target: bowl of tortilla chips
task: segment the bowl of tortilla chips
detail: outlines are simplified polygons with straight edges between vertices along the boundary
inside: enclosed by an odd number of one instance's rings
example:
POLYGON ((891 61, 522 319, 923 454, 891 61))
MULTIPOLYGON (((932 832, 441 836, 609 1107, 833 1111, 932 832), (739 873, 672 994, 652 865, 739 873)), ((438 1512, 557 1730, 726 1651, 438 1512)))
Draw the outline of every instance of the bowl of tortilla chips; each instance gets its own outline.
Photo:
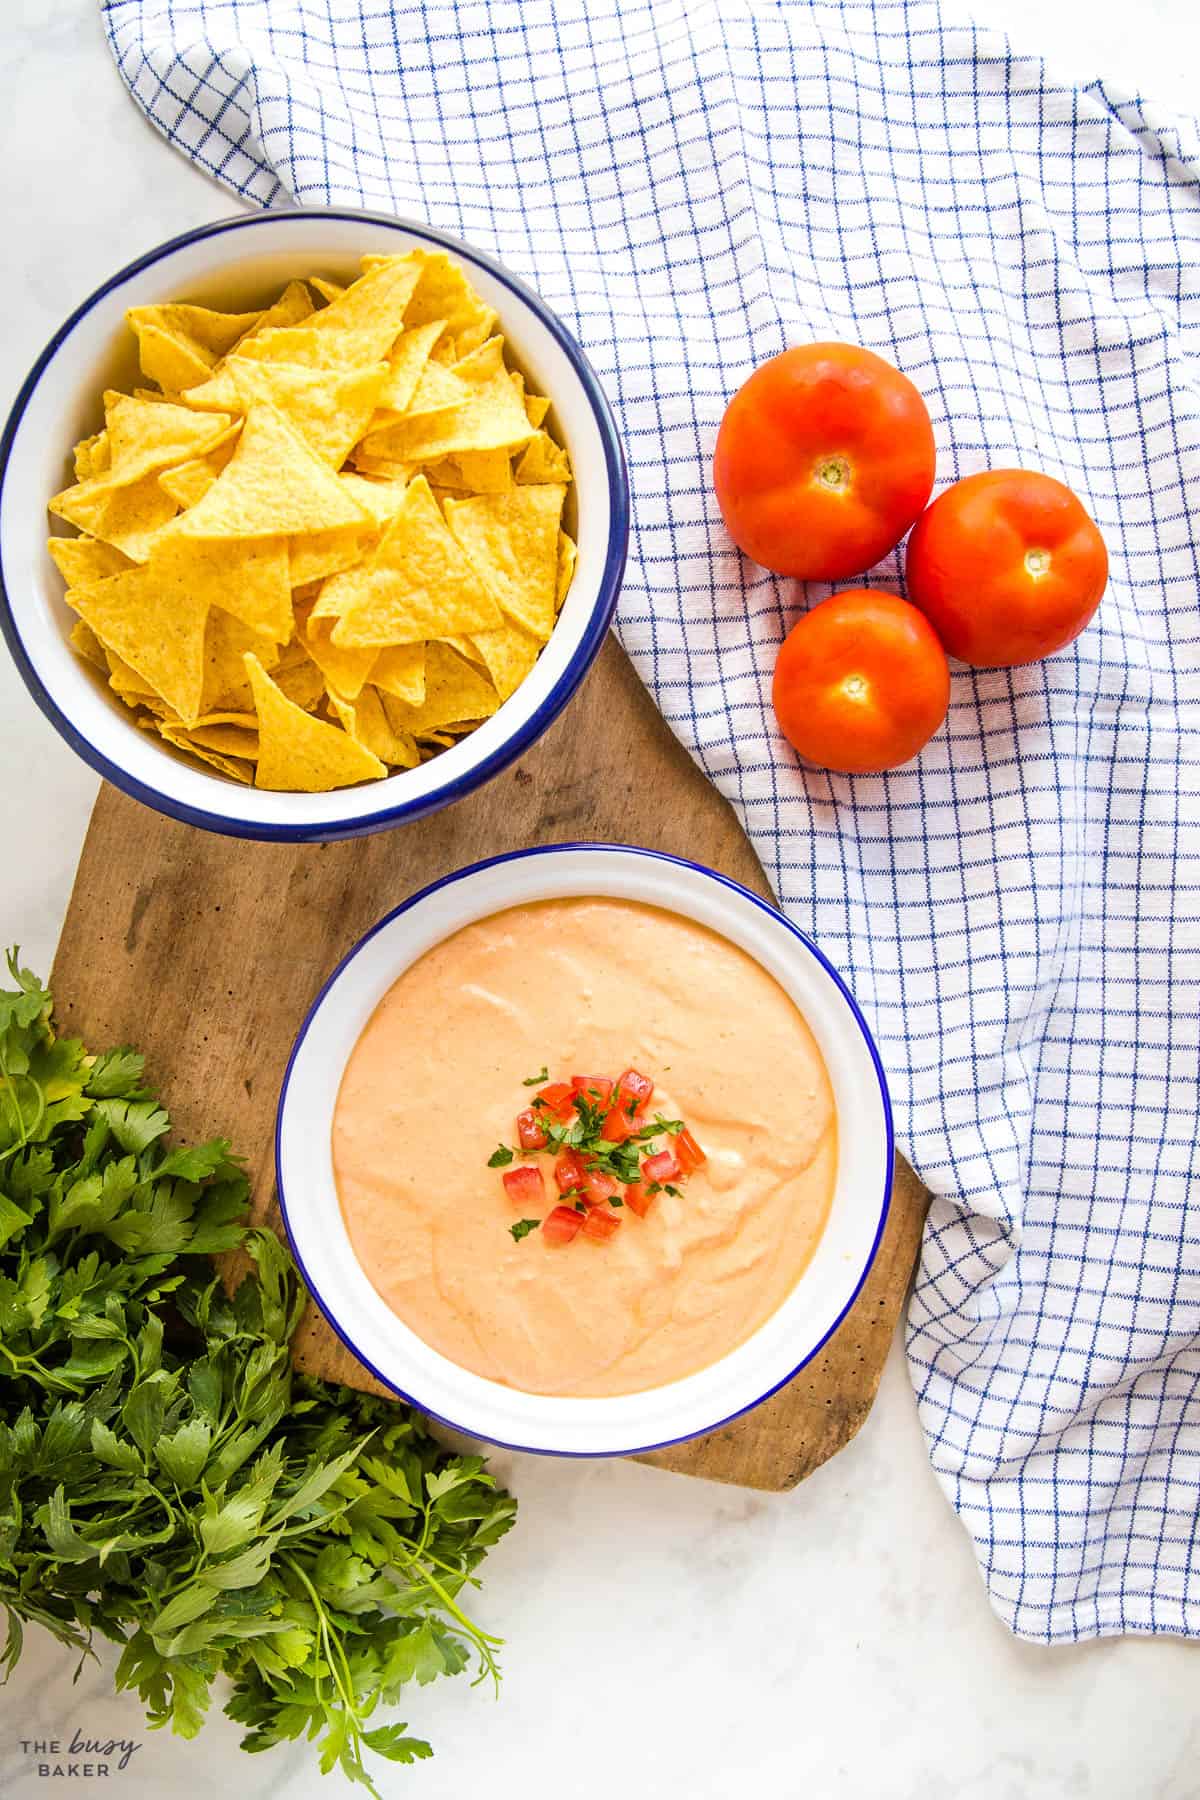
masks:
POLYGON ((609 406, 578 344, 534 292, 488 257, 430 228, 352 210, 261 213, 197 229, 130 264, 80 306, 43 352, 16 400, 0 444, 0 625, 32 696, 67 741, 108 781, 157 810, 207 829, 264 840, 321 840, 365 833, 420 817, 468 793, 519 757, 551 723, 581 682, 611 622, 625 561, 630 507, 624 461, 609 406))

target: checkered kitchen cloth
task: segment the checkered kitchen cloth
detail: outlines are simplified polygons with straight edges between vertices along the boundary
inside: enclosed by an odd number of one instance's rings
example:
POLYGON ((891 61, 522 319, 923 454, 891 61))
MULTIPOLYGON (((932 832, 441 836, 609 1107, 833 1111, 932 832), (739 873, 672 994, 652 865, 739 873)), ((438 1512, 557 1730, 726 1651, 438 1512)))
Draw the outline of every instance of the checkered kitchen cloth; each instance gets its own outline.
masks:
POLYGON ((618 629, 668 721, 744 821, 785 908, 844 969, 874 1024, 893 1088, 901 1142, 935 1195, 912 1306, 908 1354, 935 1471, 973 1537, 994 1606, 1016 1633, 1045 1641, 1130 1631, 1200 1634, 1200 1187, 1196 1147, 1200 934, 1200 136, 1102 83, 1071 92, 989 32, 948 26, 920 0, 105 0, 106 26, 124 78, 153 124, 203 169, 261 205, 352 203, 428 220, 488 250, 534 283, 583 343, 616 408, 631 466, 635 527, 618 629), (710 492, 709 458, 724 402, 755 364, 792 342, 855 339, 897 360, 931 404, 942 484, 979 467, 1023 464, 1059 475, 1083 496, 1110 545, 1113 581, 1096 625, 1043 666, 955 675, 949 725, 913 768, 850 779, 802 769, 774 728, 768 695, 775 650, 805 597, 732 551, 710 492))

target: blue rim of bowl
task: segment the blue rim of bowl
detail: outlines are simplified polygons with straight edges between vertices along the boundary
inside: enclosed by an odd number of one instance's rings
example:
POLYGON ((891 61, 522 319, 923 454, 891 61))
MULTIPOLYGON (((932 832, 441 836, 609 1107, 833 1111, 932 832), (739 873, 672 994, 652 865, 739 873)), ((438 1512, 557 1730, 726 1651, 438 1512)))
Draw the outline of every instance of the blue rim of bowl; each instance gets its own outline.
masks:
POLYGON ((895 1139, 890 1094, 879 1052, 858 1003, 842 976, 817 945, 776 907, 739 883, 694 860, 631 845, 575 842, 531 847, 482 859, 430 883, 382 917, 342 958, 315 996, 299 1029, 284 1072, 277 1109, 275 1137, 276 1185, 280 1211, 291 1252, 311 1297, 336 1336, 355 1357, 389 1391, 421 1413, 458 1432, 510 1451, 583 1460, 641 1455, 710 1434, 755 1409, 792 1381, 832 1337, 856 1303, 874 1263, 887 1224, 894 1184, 895 1139), (792 1369, 754 1399, 730 1413, 692 1431, 644 1445, 599 1451, 555 1450, 519 1444, 489 1436, 477 1428, 430 1409, 417 1396, 402 1389, 365 1356, 325 1302, 300 1253, 291 1226, 283 1180, 281 1150, 284 1114, 294 1063, 327 994, 366 945, 395 920, 441 890, 508 862, 584 851, 627 855, 684 868, 706 877, 782 924, 827 973, 841 994, 868 1050, 878 1083, 885 1128, 886 1148, 885 1178, 878 1221, 869 1253, 851 1295, 829 1328, 792 1369))
POLYGON ((595 604, 582 637, 566 668, 536 712, 478 765, 419 798, 396 801, 352 820, 278 824, 238 818, 193 807, 137 780, 84 737, 47 690, 23 645, 7 592, 0 549, 0 632, 35 703, 61 736, 94 771, 130 797, 181 822, 234 837, 273 842, 323 842, 366 835, 425 817, 470 793, 512 764, 547 730, 577 690, 600 649, 611 624, 625 568, 630 524, 630 497, 624 455, 608 400, 580 345, 538 294, 494 259, 449 234, 391 215, 353 208, 300 208, 235 216, 190 230, 132 261, 89 295, 51 338, 19 390, 0 438, 0 510, 13 443, 28 404, 44 373, 65 342, 98 302, 135 276, 183 248, 224 234, 299 221, 329 220, 385 226, 426 241, 484 269, 531 310, 567 356, 583 388, 602 439, 610 502, 609 536, 595 604))

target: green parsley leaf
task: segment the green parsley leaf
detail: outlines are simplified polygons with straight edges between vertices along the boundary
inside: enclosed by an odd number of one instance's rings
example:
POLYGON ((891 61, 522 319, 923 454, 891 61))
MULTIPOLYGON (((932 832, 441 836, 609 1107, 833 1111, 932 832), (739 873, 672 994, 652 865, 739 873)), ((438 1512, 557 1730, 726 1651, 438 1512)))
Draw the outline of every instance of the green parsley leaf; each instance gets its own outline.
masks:
POLYGON ((533 1087, 542 1085, 548 1082, 549 1078, 548 1067, 544 1065, 540 1073, 531 1077, 523 1079, 523 1085, 527 1087, 533 1087))
POLYGON ((506 1166, 514 1161, 514 1151, 501 1143, 488 1159, 487 1167, 492 1168, 500 1168, 506 1166))
POLYGON ((519 1242, 540 1227, 541 1220, 527 1218, 516 1222, 509 1229, 515 1242, 519 1242))

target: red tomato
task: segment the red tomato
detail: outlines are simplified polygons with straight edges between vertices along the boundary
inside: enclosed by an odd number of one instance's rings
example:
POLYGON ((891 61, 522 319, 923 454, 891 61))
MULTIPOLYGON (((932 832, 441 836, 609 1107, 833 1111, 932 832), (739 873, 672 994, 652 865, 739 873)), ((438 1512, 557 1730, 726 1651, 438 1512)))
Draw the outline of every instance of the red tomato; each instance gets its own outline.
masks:
POLYGON ((621 1222, 619 1216, 606 1206, 590 1208, 583 1220, 582 1231, 584 1238, 599 1242, 606 1242, 616 1234, 621 1222))
POLYGON ((661 1184, 675 1180, 681 1173, 681 1166, 672 1149, 667 1148, 642 1159, 640 1165, 643 1178, 647 1183, 657 1183, 661 1184))
POLYGON ((610 1099, 614 1085, 612 1079, 600 1077, 574 1075, 571 1083, 573 1091, 582 1095, 594 1105, 606 1104, 610 1099))
POLYGON ((543 1205, 545 1198, 545 1185, 542 1170, 534 1165, 519 1165, 504 1172, 502 1180, 509 1197, 514 1205, 523 1208, 543 1205))
POLYGON ((562 1246, 572 1241, 584 1224, 584 1215, 567 1205, 556 1205, 543 1222, 541 1229, 547 1244, 551 1246, 562 1246))
POLYGON ((641 1110, 648 1102, 654 1090, 654 1083, 647 1077, 632 1069, 628 1069, 618 1078, 615 1105, 618 1109, 628 1114, 635 1110, 641 1110))
POLYGON ((1107 583, 1108 561, 1104 540, 1087 512, 1069 488, 1047 475, 1016 470, 994 470, 967 476, 939 496, 918 521, 906 551, 906 578, 911 598, 927 615, 951 655, 976 666, 1010 666, 1040 659, 1064 647, 1083 630, 1096 611, 1107 583))
POLYGON ((620 1192, 620 1184, 613 1176, 604 1171, 596 1169, 586 1169, 582 1182, 585 1198, 594 1205, 604 1204, 620 1192))
POLYGON ((602 1138, 609 1142, 622 1143, 642 1129, 645 1122, 643 1114, 635 1112, 631 1118, 624 1110, 613 1109, 607 1116, 601 1131, 602 1138))
POLYGON ((678 1133, 673 1140, 675 1153, 683 1174, 688 1175, 707 1161, 706 1154, 686 1127, 682 1132, 678 1133))
POLYGON ((813 607, 791 630, 779 651, 771 694, 780 729, 803 758, 815 764, 850 773, 876 772, 900 766, 913 758, 945 720, 951 683, 945 653, 926 616, 903 599, 870 588, 842 592, 813 607))
POLYGON ((624 1192, 624 1204, 639 1217, 645 1217, 657 1196, 649 1193, 642 1182, 634 1182, 626 1185, 624 1192))
POLYGON ((567 1083, 554 1083, 539 1091, 536 1098, 550 1115, 561 1122, 572 1117, 574 1113, 573 1100, 574 1089, 567 1083))
POLYGON ((866 571, 896 545, 928 501, 934 479, 935 445, 928 411, 914 384, 884 359, 857 345, 824 342, 790 348, 759 367, 731 399, 718 434, 713 467, 716 496, 731 536, 744 552, 768 569, 804 580, 838 580, 866 571))
POLYGON ((554 1174, 560 1193, 582 1188, 587 1170, 584 1161, 574 1149, 567 1149, 557 1158, 554 1165, 554 1174))
POLYGON ((528 1151, 541 1149, 547 1144, 547 1138, 537 1113, 530 1108, 517 1115, 516 1126, 518 1141, 522 1150, 528 1151))

